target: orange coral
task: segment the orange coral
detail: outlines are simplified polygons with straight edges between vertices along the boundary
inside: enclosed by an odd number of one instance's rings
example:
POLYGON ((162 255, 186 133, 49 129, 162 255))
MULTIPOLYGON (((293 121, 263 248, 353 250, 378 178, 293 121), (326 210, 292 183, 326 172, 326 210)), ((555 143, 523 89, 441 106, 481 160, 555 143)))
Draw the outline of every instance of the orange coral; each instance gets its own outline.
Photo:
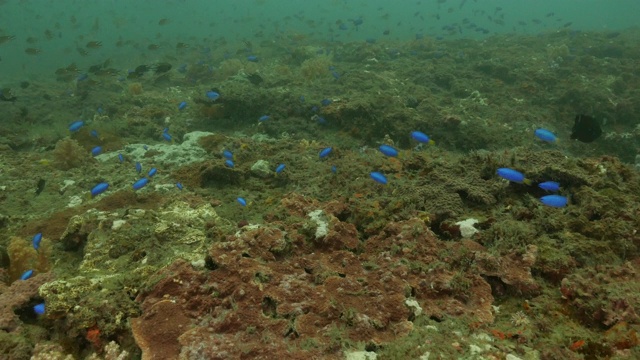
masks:
POLYGON ((85 336, 86 340, 90 342, 92 345, 94 349, 99 350, 103 349, 100 337, 101 332, 97 325, 95 325, 86 330, 88 331, 87 332, 85 336))

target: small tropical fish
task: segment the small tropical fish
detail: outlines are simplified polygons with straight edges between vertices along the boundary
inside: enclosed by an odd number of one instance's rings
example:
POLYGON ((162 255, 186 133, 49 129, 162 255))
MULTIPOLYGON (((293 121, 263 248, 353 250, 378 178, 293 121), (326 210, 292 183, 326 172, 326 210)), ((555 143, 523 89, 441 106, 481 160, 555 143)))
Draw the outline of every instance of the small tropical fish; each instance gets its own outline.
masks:
POLYGON ((157 169, 154 167, 149 170, 147 175, 149 176, 147 177, 152 177, 157 173, 157 169))
POLYGON ((41 303, 36 305, 33 307, 34 312, 38 315, 43 315, 45 312, 45 303, 41 303))
POLYGON ((124 158, 122 154, 118 154, 118 158, 120 163, 123 163, 124 162, 124 158))
POLYGON ((230 168, 234 168, 235 164, 234 163, 231 159, 226 159, 225 161, 225 165, 230 168))
POLYGON ((398 150, 388 145, 382 145, 379 147, 380 153, 381 151, 384 155, 392 157, 397 157, 398 155, 398 150))
POLYGON ((136 162, 135 167, 137 173, 141 173, 142 169, 142 167, 140 162, 136 162))
POLYGON ((95 146, 91 151, 92 156, 97 156, 101 154, 102 150, 101 146, 95 146))
POLYGON ((431 141, 429 137, 425 134, 419 131, 414 131, 410 133, 413 139, 421 143, 430 143, 431 141))
POLYGON ((38 233, 33 236, 32 241, 33 248, 37 251, 39 249, 42 238, 42 233, 38 233))
POLYGON ((535 130, 534 135, 538 138, 546 142, 553 143, 557 142, 557 137, 551 131, 541 128, 535 130))
POLYGON ((146 178, 141 178, 132 185, 132 186, 134 190, 138 190, 142 188, 147 185, 149 180, 146 178))
POLYGON ((280 174, 285 168, 285 164, 279 164, 276 169, 276 171, 275 169, 276 174, 280 174))
POLYGON ((566 197, 558 195, 547 195, 540 198, 540 201, 545 205, 558 208, 567 206, 568 200, 566 197))
POLYGON ((530 180, 525 178, 525 176, 520 172, 513 169, 507 168, 500 168, 496 171, 497 175, 507 180, 518 183, 523 183, 528 185, 532 184, 530 180))
POLYGON ((327 157, 332 151, 332 147, 328 147, 323 149, 319 152, 319 158, 322 158, 320 159, 327 157))
POLYGON ((326 98, 322 100, 321 99, 321 104, 322 106, 326 106, 330 105, 333 101, 330 99, 326 98))
POLYGON ((371 178, 375 181, 381 184, 386 185, 388 182, 387 178, 381 173, 379 172, 371 172, 370 175, 371 178))
POLYGON ((84 124, 84 121, 79 120, 74 122, 69 125, 69 129, 71 132, 75 132, 79 130, 84 124))
POLYGON ((26 280, 30 278, 33 275, 34 271, 32 270, 27 270, 21 275, 20 279, 22 280, 26 280))
POLYGON ((179 111, 180 110, 184 110, 187 106, 187 102, 186 101, 182 101, 178 106, 179 111))
POLYGON ((223 153, 223 157, 227 159, 232 160, 233 158, 233 154, 232 152, 228 150, 224 150, 223 153))
POLYGON ((97 138, 98 138, 98 134, 97 130, 93 129, 95 130, 91 130, 90 132, 90 136, 97 138))
POLYGON ((239 204, 244 207, 248 204, 247 203, 245 199, 241 197, 239 197, 236 199, 239 204))
POLYGON ((183 185, 179 182, 175 184, 176 186, 179 190, 183 190, 183 185))
POLYGON ((268 115, 265 115, 261 116, 258 120, 261 122, 265 121, 270 119, 270 116, 268 115))
POLYGON ((86 44, 87 49, 88 48, 95 49, 102 47, 102 42, 100 41, 91 41, 86 44))
POLYGON ((331 168, 332 173, 336 174, 337 172, 337 168, 334 164, 331 168))
POLYGON ((163 139, 167 141, 167 142, 171 142, 172 140, 172 136, 166 132, 163 132, 162 135, 163 139))
POLYGON ((213 101, 216 101, 220 96, 221 95, 217 92, 212 90, 211 91, 207 91, 206 94, 207 98, 213 101))
POLYGON ((5 36, 0 36, 0 44, 3 44, 16 38, 15 37, 14 35, 3 35, 5 36))
POLYGON ((545 181, 547 182, 539 183, 538 186, 542 189, 548 191, 555 192, 559 191, 560 185, 558 182, 550 181, 545 181))
POLYGON ((258 62, 259 60, 257 56, 253 55, 250 55, 246 57, 247 61, 252 62, 258 62))
POLYGON ((25 53, 29 55, 37 55, 42 52, 40 51, 42 50, 35 48, 27 48, 26 50, 25 48, 25 53))
POLYGON ((93 187, 91 191, 91 196, 94 197, 104 192, 108 189, 109 185, 108 183, 104 182, 102 182, 93 187))

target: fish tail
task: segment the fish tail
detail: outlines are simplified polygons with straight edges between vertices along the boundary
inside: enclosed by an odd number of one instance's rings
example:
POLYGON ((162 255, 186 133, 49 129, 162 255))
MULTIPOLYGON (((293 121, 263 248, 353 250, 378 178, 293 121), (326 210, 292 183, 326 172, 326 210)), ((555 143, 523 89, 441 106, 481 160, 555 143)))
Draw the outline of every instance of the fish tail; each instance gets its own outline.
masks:
POLYGON ((522 180, 522 182, 527 185, 531 185, 533 184, 532 181, 526 178, 522 180))

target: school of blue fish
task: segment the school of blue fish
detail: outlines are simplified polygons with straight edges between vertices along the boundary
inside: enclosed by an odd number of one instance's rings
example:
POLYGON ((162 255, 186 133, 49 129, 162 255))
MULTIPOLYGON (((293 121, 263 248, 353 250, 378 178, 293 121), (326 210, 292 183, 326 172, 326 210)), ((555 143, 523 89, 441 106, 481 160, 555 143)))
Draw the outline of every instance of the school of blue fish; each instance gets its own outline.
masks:
MULTIPOLYGON (((550 180, 538 183, 538 188, 550 193, 539 198, 541 204, 554 208, 561 208, 568 205, 568 197, 557 194, 561 189, 560 183, 550 180)), ((530 187, 533 184, 531 180, 527 179, 523 173, 517 170, 509 168, 498 168, 496 172, 497 176, 510 182, 530 187)), ((142 177, 134 181, 131 187, 135 191, 145 188, 159 171, 154 166, 142 177)), ((554 133, 546 129, 535 129, 534 136, 546 143, 554 143, 558 141, 554 133)), ((435 144, 428 135, 420 131, 416 130, 410 133, 411 138, 417 142, 419 147, 426 144, 435 144)), ((399 150, 389 144, 381 144, 378 149, 380 153, 387 157, 397 158, 400 154, 399 150)), ((109 182, 99 182, 90 191, 91 198, 95 198, 109 190, 109 182)), ((390 180, 380 171, 373 170, 369 173, 369 177, 375 182, 381 185, 388 185, 390 180)), ((235 169, 234 155, 230 150, 226 149, 221 152, 225 167, 235 169)), ((333 152, 333 147, 325 147, 319 151, 318 156, 320 160, 327 160, 333 152)), ((78 119, 69 125, 69 132, 76 132, 86 125, 84 121, 78 119)), ((43 236, 41 232, 32 237, 33 248, 38 252, 43 236)), ((220 98, 220 93, 210 90, 205 93, 205 97, 210 101, 214 102, 220 98)), ((32 308, 37 315, 45 314, 45 304, 41 303, 32 308)), ((172 143, 173 138, 166 127, 161 134, 163 140, 172 143)), ((285 163, 280 163, 274 170, 275 177, 282 174, 286 167, 285 163)), ((19 279, 26 281, 34 275, 34 270, 26 270, 19 279)), ((91 155, 95 157, 101 154, 103 150, 101 146, 95 146, 91 151, 91 155)), ((243 197, 237 197, 236 202, 242 207, 247 207, 248 201, 243 197)), ((144 166, 137 161, 134 166, 137 174, 141 174, 144 166)), ((266 114, 258 118, 258 122, 264 122, 270 120, 271 116, 266 114)), ((188 105, 185 100, 178 104, 178 111, 184 110, 188 105)), ((333 102, 329 99, 324 99, 320 102, 322 106, 327 106, 333 102)), ((124 163, 126 159, 122 154, 118 154, 119 163, 124 163)), ((179 191, 184 189, 182 183, 178 182, 174 184, 179 191)), ((331 171, 337 174, 337 166, 331 165, 331 171)), ((96 130, 92 130, 91 135, 97 139, 98 135, 96 130)), ((258 59, 250 56, 247 61, 258 61, 258 59)), ((305 101, 303 96, 300 101, 305 101)))

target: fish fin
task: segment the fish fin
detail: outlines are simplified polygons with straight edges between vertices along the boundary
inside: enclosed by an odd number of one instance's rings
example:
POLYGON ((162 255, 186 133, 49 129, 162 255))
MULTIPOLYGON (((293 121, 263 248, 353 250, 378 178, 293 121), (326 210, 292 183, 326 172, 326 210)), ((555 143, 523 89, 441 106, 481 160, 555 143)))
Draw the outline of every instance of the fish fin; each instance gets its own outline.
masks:
POLYGON ((527 185, 531 185, 533 184, 532 181, 526 178, 522 181, 522 182, 527 185))

